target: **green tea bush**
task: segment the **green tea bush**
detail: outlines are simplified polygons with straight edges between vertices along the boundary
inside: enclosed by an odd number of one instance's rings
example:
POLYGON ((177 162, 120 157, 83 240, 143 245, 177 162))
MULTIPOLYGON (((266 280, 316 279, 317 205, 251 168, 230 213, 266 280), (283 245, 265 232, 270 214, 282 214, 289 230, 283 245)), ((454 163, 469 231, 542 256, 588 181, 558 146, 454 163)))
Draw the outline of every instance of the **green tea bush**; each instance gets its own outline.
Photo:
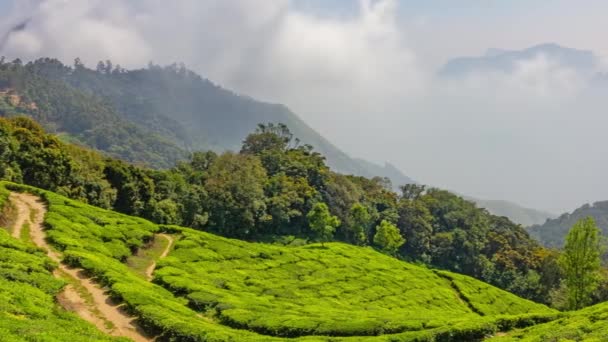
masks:
POLYGON ((125 339, 113 338, 105 335, 90 324, 82 320, 78 316, 60 309, 53 299, 64 286, 64 282, 52 276, 51 272, 56 265, 40 250, 11 237, 4 230, 0 230, 0 341, 81 341, 85 335, 90 341, 128 341, 125 339))
POLYGON ((446 272, 436 272, 391 258, 369 249, 338 243, 292 247, 251 243, 228 239, 188 229, 182 229, 182 239, 177 242, 172 253, 158 264, 155 281, 171 291, 188 299, 190 307, 211 315, 221 323, 235 328, 252 330, 265 335, 292 337, 311 335, 350 336, 373 336, 461 325, 476 327, 475 333, 468 333, 468 328, 462 328, 460 335, 488 334, 486 329, 475 323, 481 316, 495 317, 490 325, 494 331, 498 328, 498 316, 528 314, 553 317, 555 313, 544 306, 523 299, 468 277, 446 272))
POLYGON ((602 303, 577 311, 562 314, 563 317, 544 324, 538 324, 534 325, 526 324, 527 328, 514 331, 505 336, 489 339, 489 341, 496 342, 521 341, 533 342, 556 341, 575 341, 600 342, 608 340, 608 307, 608 303, 602 303))

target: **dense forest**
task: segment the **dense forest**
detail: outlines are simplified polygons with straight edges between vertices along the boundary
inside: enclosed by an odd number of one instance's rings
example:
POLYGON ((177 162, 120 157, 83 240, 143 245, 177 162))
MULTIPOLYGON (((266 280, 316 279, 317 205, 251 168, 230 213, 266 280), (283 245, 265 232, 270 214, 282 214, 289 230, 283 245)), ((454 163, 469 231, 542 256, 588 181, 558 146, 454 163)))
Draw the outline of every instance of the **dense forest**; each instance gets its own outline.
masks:
POLYGON ((557 254, 538 245, 524 229, 503 217, 498 217, 447 191, 412 184, 401 187, 401 193, 394 193, 388 179, 344 175, 330 171, 323 157, 309 145, 301 145, 285 125, 277 124, 260 125, 257 130, 246 137, 239 153, 228 152, 219 154, 210 151, 192 153, 189 159, 163 171, 133 165, 60 140, 55 136, 45 133, 39 125, 30 119, 19 117, 0 120, 0 164, 4 165, 0 175, 4 179, 47 189, 90 204, 149 219, 160 224, 175 224, 251 241, 264 241, 295 245, 318 240, 341 241, 357 245, 371 245, 403 259, 469 275, 535 301, 549 303, 553 291, 559 286, 561 274, 556 262, 557 254), (404 243, 395 245, 395 235, 390 232, 394 226, 404 243))
POLYGON ((545 223, 529 227, 528 232, 544 245, 550 247, 563 247, 566 235, 571 227, 578 221, 587 217, 592 217, 602 232, 604 236, 608 235, 608 201, 602 201, 591 204, 586 204, 575 210, 571 213, 565 213, 554 219, 548 219, 545 223))

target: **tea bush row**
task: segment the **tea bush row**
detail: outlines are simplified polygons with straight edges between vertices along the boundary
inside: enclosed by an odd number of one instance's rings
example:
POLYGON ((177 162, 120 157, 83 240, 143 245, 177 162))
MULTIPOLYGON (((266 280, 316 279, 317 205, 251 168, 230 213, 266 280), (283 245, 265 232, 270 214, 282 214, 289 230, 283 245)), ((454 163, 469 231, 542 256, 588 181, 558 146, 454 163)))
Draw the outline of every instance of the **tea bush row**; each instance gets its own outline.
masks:
POLYGON ((0 341, 82 341, 86 340, 95 341, 128 341, 124 339, 113 338, 105 335, 92 326, 75 315, 64 310, 55 303, 54 298, 64 286, 64 282, 53 277, 51 273, 55 266, 51 260, 47 258, 43 251, 12 238, 6 231, 0 229, 0 341))

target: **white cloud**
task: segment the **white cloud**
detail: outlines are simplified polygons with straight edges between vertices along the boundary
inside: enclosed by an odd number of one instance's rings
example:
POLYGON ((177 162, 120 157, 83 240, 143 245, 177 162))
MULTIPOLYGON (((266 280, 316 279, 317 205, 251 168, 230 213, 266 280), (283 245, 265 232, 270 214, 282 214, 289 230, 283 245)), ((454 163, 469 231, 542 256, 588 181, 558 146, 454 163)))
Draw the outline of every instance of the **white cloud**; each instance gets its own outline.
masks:
MULTIPOLYGON (((36 8, 30 8, 26 27, 9 35, 3 50, 10 56, 26 58, 32 58, 51 55, 69 62, 78 57, 92 63, 107 56, 127 65, 141 65, 142 61, 151 58, 151 52, 143 37, 139 33, 136 27, 132 26, 127 7, 119 0, 86 0, 78 1, 56 0, 48 0, 43 2, 36 8)), ((22 8, 15 17, 24 17, 24 12, 22 8)))
MULTIPOLYGON (((16 5, 2 20, 4 30, 30 17, 27 28, 9 35, 2 54, 29 59, 41 56, 57 57, 69 63, 77 56, 93 67, 100 59, 111 59, 125 67, 141 67, 151 60, 160 63, 183 62, 220 84, 255 97, 287 104, 322 133, 352 154, 378 161, 389 160, 417 179, 481 197, 510 199, 532 206, 558 211, 605 196, 607 183, 601 173, 608 170, 608 161, 602 157, 602 128, 608 123, 602 114, 602 99, 587 92, 587 76, 545 55, 519 61, 511 72, 488 71, 473 73, 462 79, 449 81, 433 76, 438 63, 448 58, 447 52, 496 47, 511 48, 515 42, 547 37, 543 32, 557 32, 569 41, 577 38, 558 27, 559 20, 548 20, 546 30, 530 30, 532 24, 520 25, 512 32, 505 29, 511 23, 506 16, 491 22, 486 17, 465 22, 423 14, 411 14, 411 22, 403 22, 400 10, 404 3, 393 0, 361 0, 356 11, 348 15, 321 15, 293 6, 292 0, 173 0, 60 0, 28 1, 14 0, 16 5), (585 177, 577 177, 581 164, 589 167, 585 177)), ((577 36, 590 41, 590 36, 581 33, 577 36)), ((582 23, 576 26, 578 32, 584 32, 582 23)))

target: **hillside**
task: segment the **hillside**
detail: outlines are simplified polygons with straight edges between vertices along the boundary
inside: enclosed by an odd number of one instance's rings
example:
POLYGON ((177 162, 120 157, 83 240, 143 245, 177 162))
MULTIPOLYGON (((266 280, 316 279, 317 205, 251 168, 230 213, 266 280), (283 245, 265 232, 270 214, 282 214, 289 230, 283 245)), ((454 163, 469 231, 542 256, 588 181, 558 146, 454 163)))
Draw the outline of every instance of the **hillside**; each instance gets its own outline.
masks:
MULTIPOLYGON (((295 340, 318 341, 404 341, 435 340, 468 341, 480 339, 497 331, 554 319, 555 312, 541 305, 533 303, 468 277, 448 272, 435 271, 403 262, 366 248, 337 243, 291 247, 243 242, 175 226, 158 226, 144 220, 89 206, 43 190, 2 182, 2 193, 6 194, 6 189, 32 192, 45 199, 48 211, 44 218, 48 240, 70 266, 84 269, 94 280, 108 287, 112 297, 125 303, 129 312, 137 317, 136 324, 148 334, 162 340, 169 339, 199 341, 208 340, 271 341, 290 337, 295 340), (166 258, 160 259, 151 284, 126 262, 134 252, 150 247, 149 243, 161 231, 172 236, 177 242, 166 258)), ((31 231, 41 230, 40 223, 32 222, 31 231)), ((6 209, 8 202, 5 194, 0 202, 6 209)))
POLYGON ((494 215, 507 217, 512 221, 526 227, 538 224, 543 224, 548 219, 556 217, 553 214, 529 208, 524 207, 512 202, 501 200, 494 200, 476 199, 471 197, 465 196, 466 199, 475 202, 480 208, 484 208, 494 215))
POLYGON ((486 341, 491 342, 513 342, 517 341, 528 342, 561 341, 581 341, 596 342, 606 341, 608 334, 608 324, 605 323, 608 316, 608 303, 602 303, 577 311, 571 312, 556 320, 551 322, 517 330, 499 337, 491 338, 486 341))
POLYGON ((594 219, 597 225, 601 230, 604 236, 608 235, 608 201, 601 201, 591 204, 586 204, 575 210, 571 213, 565 213, 554 219, 547 220, 544 224, 531 226, 528 230, 530 234, 544 245, 550 247, 559 247, 563 246, 565 238, 570 228, 579 220, 590 216, 594 219))
POLYGON ((505 218, 495 216, 454 194, 438 189, 426 189, 419 185, 408 185, 402 195, 393 192, 384 180, 342 175, 331 171, 325 164, 323 156, 306 146, 295 145, 291 133, 283 126, 263 126, 246 137, 240 153, 194 153, 191 158, 168 170, 156 170, 130 164, 102 156, 97 152, 60 141, 31 120, 24 117, 0 120, 0 178, 45 189, 97 206, 148 219, 159 224, 179 225, 214 233, 222 236, 256 241, 306 244, 318 241, 338 241, 360 246, 385 247, 375 239, 380 226, 388 224, 406 241, 390 253, 400 258, 429 266, 466 274, 528 299, 550 304, 550 292, 560 283, 550 276, 554 258, 527 234, 524 229, 505 218), (326 207, 325 217, 335 223, 331 232, 324 237, 313 229, 308 215, 318 206, 326 207))
POLYGON ((51 131, 70 134, 82 143, 126 160, 164 168, 172 166, 177 159, 183 159, 186 152, 197 150, 238 151, 244 136, 255 129, 259 123, 282 123, 287 125, 302 144, 309 144, 326 157, 329 166, 338 172, 368 177, 389 177, 399 184, 411 183, 411 180, 393 167, 383 167, 369 162, 351 158, 311 128, 284 105, 260 102, 246 96, 236 94, 217 85, 182 66, 173 65, 166 67, 151 65, 147 69, 127 70, 102 61, 96 70, 88 69, 77 61, 72 68, 56 60, 45 58, 25 65, 10 63, 0 64, 0 89, 10 89, 14 94, 23 98, 23 105, 12 110, 6 109, 8 100, 0 103, 0 115, 6 115, 15 112, 30 115, 51 131), (32 103, 38 108, 29 108, 32 103))
POLYGON ((39 122, 50 131, 64 135, 69 140, 103 151, 112 156, 125 160, 158 167, 170 167, 177 161, 186 157, 186 153, 175 144, 157 134, 124 120, 113 107, 97 96, 80 91, 59 79, 46 78, 38 72, 37 65, 29 64, 24 66, 20 62, 10 63, 2 63, 0 65, 0 116, 10 117, 20 115, 27 115, 39 122))
MULTIPOLYGON (((65 279, 53 277, 53 273, 57 269, 57 265, 45 255, 44 251, 36 248, 24 234, 23 240, 11 236, 8 231, 0 228, 0 301, 0 334, 2 341, 77 341, 84 335, 96 341, 127 341, 124 339, 112 338, 100 332, 91 324, 81 319, 76 315, 59 307, 55 300, 62 293, 62 289, 67 283, 65 279)), ((8 198, 8 191, 3 187, 0 191, 0 206, 4 208, 5 219, 8 213, 6 205, 8 198)))

